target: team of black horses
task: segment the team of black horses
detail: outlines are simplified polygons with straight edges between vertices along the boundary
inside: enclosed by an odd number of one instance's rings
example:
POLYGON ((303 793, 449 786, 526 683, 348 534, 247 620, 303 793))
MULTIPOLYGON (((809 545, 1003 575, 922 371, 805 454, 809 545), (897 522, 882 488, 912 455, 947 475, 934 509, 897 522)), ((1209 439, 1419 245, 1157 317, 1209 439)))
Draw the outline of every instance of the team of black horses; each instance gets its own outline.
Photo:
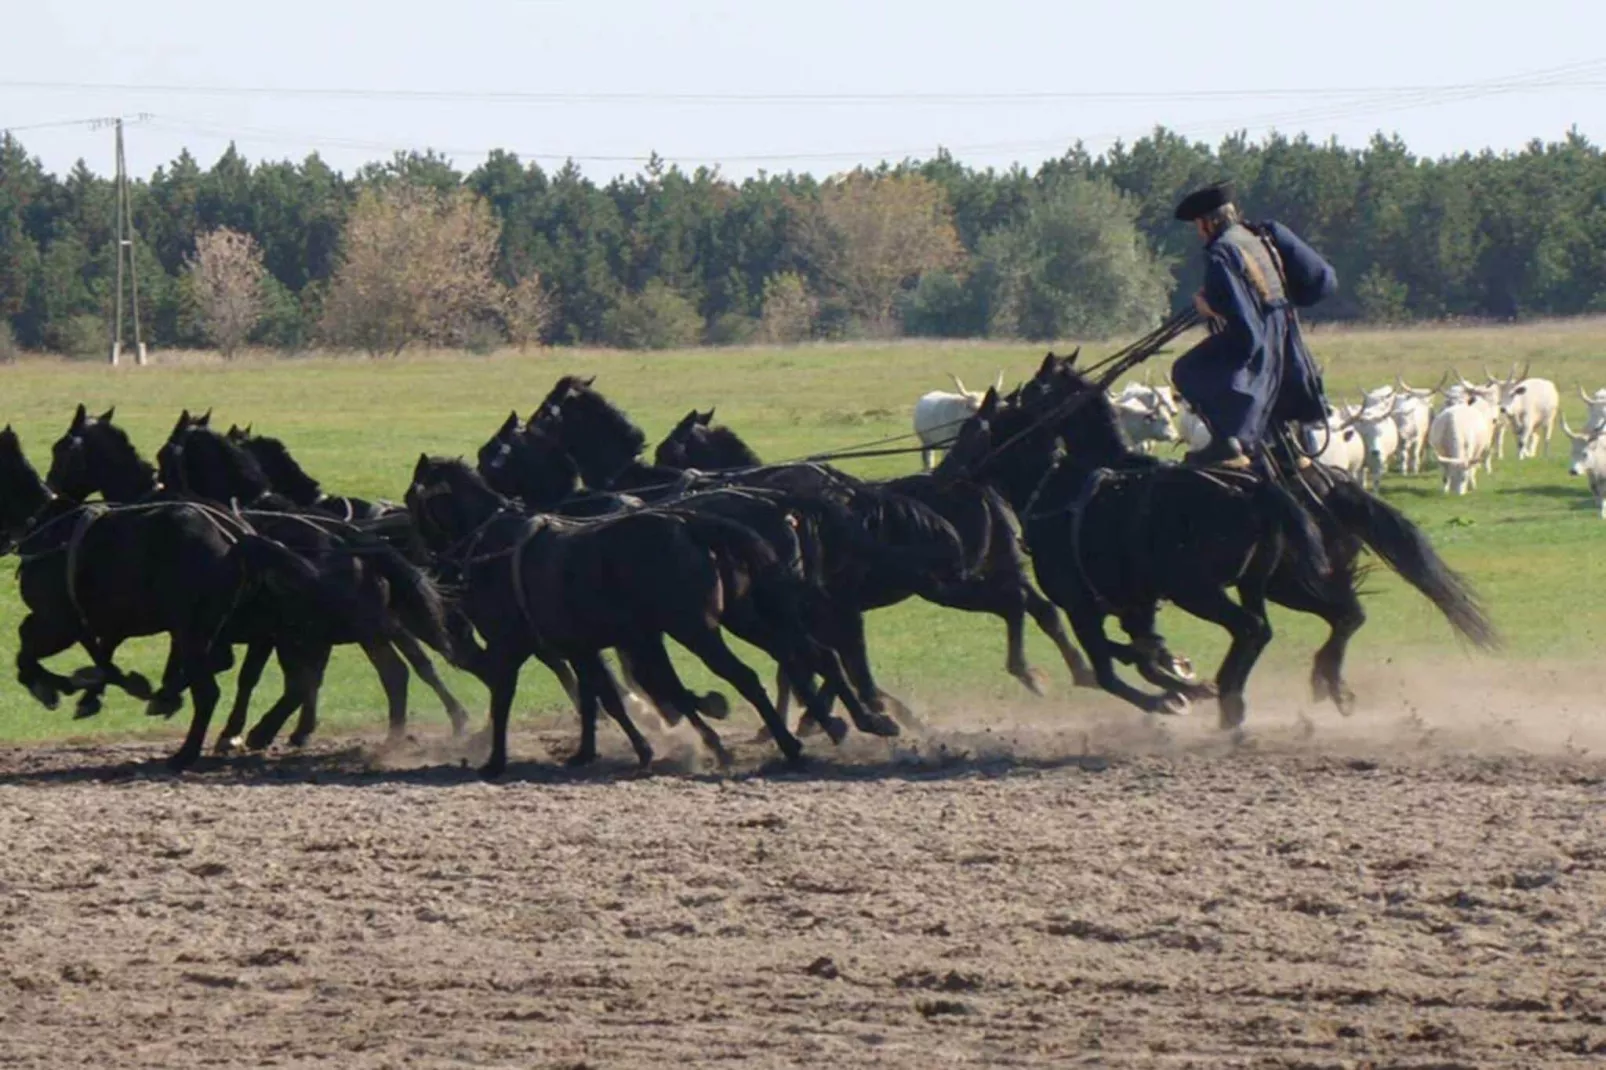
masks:
POLYGON ((459 734, 470 718, 436 673, 429 649, 488 687, 493 741, 485 775, 504 771, 507 727, 520 669, 533 656, 557 676, 581 715, 576 764, 594 759, 599 709, 619 723, 644 766, 654 754, 631 714, 647 703, 672 724, 685 718, 722 763, 730 757, 710 723, 729 715, 725 697, 688 691, 667 653, 666 636, 691 653, 759 712, 769 737, 790 762, 803 752, 786 714, 794 695, 809 726, 840 742, 849 726, 832 713, 839 702, 858 731, 890 737, 912 721, 907 707, 876 685, 865 643, 864 612, 915 597, 1004 620, 1008 671, 1035 692, 1043 679, 1024 656, 1027 617, 1053 639, 1076 685, 1101 687, 1150 712, 1177 712, 1191 700, 1217 696, 1223 728, 1242 724, 1246 682, 1270 635, 1268 601, 1323 618, 1332 632, 1313 660, 1312 688, 1347 712, 1354 700, 1341 675, 1346 644, 1365 619, 1356 591, 1367 548, 1433 602, 1460 636, 1487 648, 1498 640, 1472 591, 1405 516, 1343 475, 1314 465, 1283 481, 1167 463, 1129 448, 1104 389, 1053 353, 1007 397, 991 390, 934 472, 869 482, 819 462, 766 464, 712 413, 689 412, 645 462, 646 435, 586 379, 563 376, 525 422, 512 413, 479 452, 477 463, 420 455, 402 505, 327 495, 280 441, 183 412, 151 465, 113 420, 77 409, 41 480, 9 425, 0 435, 0 547, 17 552, 25 617, 19 626, 18 681, 48 707, 75 693, 79 717, 95 714, 114 685, 169 717, 191 696, 191 729, 169 765, 180 770, 199 758, 236 645, 245 648, 232 709, 215 747, 265 749, 295 713, 294 745, 314 731, 320 682, 334 645, 358 644, 386 691, 392 735, 404 731, 410 665, 438 695, 459 734), (1225 628, 1232 644, 1213 682, 1200 682, 1155 630, 1162 601, 1225 628), (172 642, 160 682, 118 669, 114 654, 125 639, 166 633, 172 642), (247 734, 250 697, 270 656, 282 668, 283 692, 247 734), (777 663, 777 699, 724 641, 728 630, 777 663), (92 664, 64 677, 41 662, 78 644, 92 664), (1133 667, 1154 690, 1138 689, 1117 675, 1116 662, 1133 667), (1112 616, 1126 635, 1118 642, 1105 632, 1112 616))

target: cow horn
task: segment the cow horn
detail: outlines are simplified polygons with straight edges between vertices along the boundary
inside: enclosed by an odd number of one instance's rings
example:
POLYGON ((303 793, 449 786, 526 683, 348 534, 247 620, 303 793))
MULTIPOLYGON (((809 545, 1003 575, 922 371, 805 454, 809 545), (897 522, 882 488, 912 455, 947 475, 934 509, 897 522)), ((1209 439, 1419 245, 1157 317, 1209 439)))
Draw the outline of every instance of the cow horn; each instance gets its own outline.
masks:
POLYGON ((958 392, 961 394, 969 395, 961 379, 956 375, 950 373, 950 378, 954 383, 958 392))
POLYGON ((1450 378, 1451 373, 1448 369, 1441 378, 1439 382, 1429 393, 1437 393, 1442 391, 1450 378))
POLYGON ((1563 414, 1560 421, 1564 433, 1571 439, 1575 441, 1587 441, 1589 436, 1579 434, 1571 430, 1563 414))
MULTIPOLYGON (((1487 381, 1492 383, 1499 381, 1497 377, 1492 374, 1486 363, 1483 366, 1487 381)), ((1515 366, 1513 364, 1513 371, 1515 366)))
POLYGON ((993 388, 996 393, 1001 393, 1004 381, 1004 373, 1003 369, 1000 369, 997 374, 993 388))

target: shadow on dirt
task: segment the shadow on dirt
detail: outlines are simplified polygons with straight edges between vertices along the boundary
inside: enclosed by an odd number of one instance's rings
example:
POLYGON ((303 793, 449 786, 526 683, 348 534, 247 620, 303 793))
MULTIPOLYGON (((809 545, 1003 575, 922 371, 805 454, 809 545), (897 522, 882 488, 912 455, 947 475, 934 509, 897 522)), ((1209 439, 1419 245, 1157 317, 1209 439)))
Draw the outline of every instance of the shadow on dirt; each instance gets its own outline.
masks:
POLYGON ((737 761, 729 770, 691 768, 669 756, 642 770, 631 757, 606 755, 584 767, 564 765, 561 747, 553 760, 513 760, 502 776, 487 782, 467 758, 430 754, 431 746, 378 749, 360 743, 335 749, 222 757, 206 756, 181 775, 167 769, 165 755, 142 748, 140 755, 107 762, 104 751, 94 752, 86 764, 63 766, 61 750, 53 752, 54 760, 0 773, 0 787, 87 784, 183 783, 200 787, 258 787, 399 785, 450 788, 471 785, 590 785, 658 778, 705 782, 763 779, 789 782, 830 781, 927 781, 1075 769, 1096 773, 1109 769, 1113 758, 1096 755, 1030 755, 999 750, 983 751, 939 741, 921 741, 878 756, 815 751, 799 765, 737 752, 737 761))

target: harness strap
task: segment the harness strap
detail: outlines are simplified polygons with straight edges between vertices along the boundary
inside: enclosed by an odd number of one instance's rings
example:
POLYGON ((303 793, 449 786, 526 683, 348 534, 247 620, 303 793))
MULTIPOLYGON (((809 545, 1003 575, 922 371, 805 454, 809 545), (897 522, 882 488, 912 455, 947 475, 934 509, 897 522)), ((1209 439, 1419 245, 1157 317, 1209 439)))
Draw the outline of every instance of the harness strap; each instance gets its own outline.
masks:
POLYGON ((94 503, 83 506, 66 543, 66 580, 68 599, 78 617, 86 636, 93 636, 93 631, 78 595, 77 577, 79 552, 84 538, 91 526, 108 511, 106 505, 94 503))
POLYGON ((1082 529, 1086 508, 1112 474, 1109 468, 1100 468, 1093 471, 1085 481, 1078 496, 1068 509, 1071 519, 1071 553, 1079 575, 1086 589, 1090 592, 1096 605, 1105 612, 1112 612, 1112 607, 1093 582, 1086 568, 1082 550, 1082 529))

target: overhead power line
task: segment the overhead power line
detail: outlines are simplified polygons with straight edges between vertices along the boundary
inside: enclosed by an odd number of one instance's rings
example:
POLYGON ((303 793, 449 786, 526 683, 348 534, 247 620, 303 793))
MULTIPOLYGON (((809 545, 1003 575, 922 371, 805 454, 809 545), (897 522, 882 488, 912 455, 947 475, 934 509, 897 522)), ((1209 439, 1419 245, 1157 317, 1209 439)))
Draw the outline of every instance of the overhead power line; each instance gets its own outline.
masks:
POLYGON ((1163 90, 1118 90, 1114 89, 977 91, 811 92, 538 91, 479 89, 434 89, 319 86, 311 87, 0 79, 0 91, 141 93, 153 95, 432 101, 550 105, 687 104, 710 105, 866 105, 871 104, 1010 105, 1038 102, 1102 101, 1107 102, 1181 102, 1205 99, 1350 98, 1454 92, 1497 85, 1522 85, 1534 88, 1598 88, 1606 85, 1606 59, 1594 59, 1496 79, 1440 84, 1163 90))

